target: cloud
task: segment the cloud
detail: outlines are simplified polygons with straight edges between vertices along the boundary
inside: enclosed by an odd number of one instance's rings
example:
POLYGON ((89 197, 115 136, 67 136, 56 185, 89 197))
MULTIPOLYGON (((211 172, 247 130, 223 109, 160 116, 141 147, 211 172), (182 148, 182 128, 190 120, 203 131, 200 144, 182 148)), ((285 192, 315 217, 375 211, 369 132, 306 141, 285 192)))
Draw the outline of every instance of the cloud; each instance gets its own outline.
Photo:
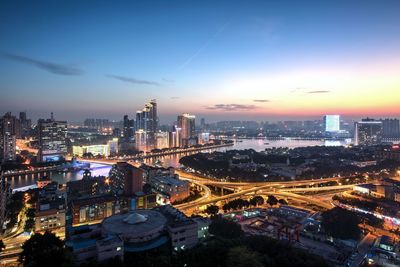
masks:
POLYGON ((266 99, 254 99, 253 102, 263 103, 272 102, 270 100, 266 99))
POLYGON ((289 92, 292 93, 296 93, 296 92, 305 90, 307 88, 298 87, 293 89, 289 92))
POLYGON ((250 105, 236 104, 216 104, 212 106, 206 106, 206 109, 212 110, 227 111, 245 111, 252 110, 258 108, 254 105, 250 105))
POLYGON ((314 91, 308 91, 307 94, 322 94, 329 93, 332 91, 324 90, 316 90, 314 91))
POLYGON ((108 77, 112 78, 125 82, 136 84, 153 85, 157 86, 161 85, 159 83, 154 81, 142 80, 134 78, 127 77, 116 75, 105 75, 108 77))
POLYGON ((8 53, 3 55, 5 58, 18 62, 27 64, 47 71, 54 74, 63 75, 71 75, 69 76, 78 75, 82 75, 84 72, 80 69, 73 67, 69 65, 55 63, 39 60, 24 56, 20 55, 12 54, 8 54, 8 53))

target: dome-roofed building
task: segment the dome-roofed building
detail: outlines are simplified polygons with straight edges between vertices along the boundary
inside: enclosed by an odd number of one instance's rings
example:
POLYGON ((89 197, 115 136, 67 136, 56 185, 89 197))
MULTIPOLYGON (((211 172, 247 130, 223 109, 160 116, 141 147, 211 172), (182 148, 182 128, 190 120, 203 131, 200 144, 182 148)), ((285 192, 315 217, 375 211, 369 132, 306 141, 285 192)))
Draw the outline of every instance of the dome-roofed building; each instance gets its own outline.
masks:
POLYGON ((150 241, 157 238, 162 235, 166 227, 167 219, 163 214, 157 211, 153 210, 136 210, 125 214, 115 215, 104 219, 101 225, 102 229, 102 236, 115 235, 119 236, 126 243, 141 243, 150 241))

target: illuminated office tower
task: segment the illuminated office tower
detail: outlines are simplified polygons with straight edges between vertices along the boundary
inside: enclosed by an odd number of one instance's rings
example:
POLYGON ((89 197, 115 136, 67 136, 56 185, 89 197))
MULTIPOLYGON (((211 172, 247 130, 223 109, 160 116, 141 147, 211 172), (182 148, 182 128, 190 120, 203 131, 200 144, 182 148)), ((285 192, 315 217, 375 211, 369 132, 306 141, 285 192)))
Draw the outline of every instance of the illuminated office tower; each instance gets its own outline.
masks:
POLYGON ((67 153, 67 146, 66 142, 67 132, 67 121, 55 121, 52 114, 51 119, 39 119, 37 128, 38 130, 38 139, 39 143, 38 160, 40 162, 45 162, 58 161, 65 157, 67 153))
POLYGON ((340 115, 325 115, 324 118, 325 132, 339 132, 340 130, 340 115))
POLYGON ((176 147, 180 147, 182 144, 182 129, 174 125, 171 132, 169 132, 169 138, 168 136, 169 142, 169 147, 171 148, 176 147))
POLYGON ((182 145, 184 146, 193 144, 193 140, 196 140, 195 127, 195 117, 196 116, 185 113, 186 114, 179 115, 178 118, 178 127, 182 129, 182 145))
POLYGON ((128 142, 132 140, 134 136, 135 131, 134 129, 135 123, 134 125, 134 120, 130 120, 128 117, 128 115, 124 115, 123 122, 123 140, 126 142, 128 142))
POLYGON ((382 138, 382 122, 369 119, 363 119, 363 120, 359 122, 355 122, 354 137, 354 144, 357 145, 371 145, 378 144, 381 142, 382 138))
POLYGON ((147 140, 147 133, 142 129, 140 129, 136 131, 135 136, 135 146, 137 150, 142 151, 148 151, 147 140))
POLYGON ((141 111, 137 111, 136 116, 136 131, 145 132, 146 139, 145 143, 146 151, 155 148, 156 144, 156 132, 158 128, 157 105, 156 100, 152 100, 144 105, 146 106, 141 111))
POLYGON ((159 149, 169 148, 169 133, 167 132, 161 132, 161 131, 156 133, 156 148, 159 149))
POLYGON ((14 115, 13 117, 9 111, 0 119, 0 162, 13 161, 16 159, 16 139, 19 134, 20 128, 19 121, 14 115))

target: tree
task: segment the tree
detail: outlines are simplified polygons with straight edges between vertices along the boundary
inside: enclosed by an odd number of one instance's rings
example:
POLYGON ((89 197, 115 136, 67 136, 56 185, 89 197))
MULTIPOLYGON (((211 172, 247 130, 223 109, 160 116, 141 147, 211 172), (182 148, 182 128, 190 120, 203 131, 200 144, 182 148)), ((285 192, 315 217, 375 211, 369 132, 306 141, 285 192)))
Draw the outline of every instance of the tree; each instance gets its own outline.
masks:
POLYGON ((225 238, 231 239, 239 237, 243 234, 243 232, 240 225, 235 222, 223 218, 217 217, 219 218, 214 218, 209 227, 209 233, 218 236, 225 238))
POLYGON ((30 209, 27 209, 25 213, 28 218, 34 218, 35 216, 35 212, 37 211, 33 208, 28 208, 30 209))
POLYGON ((30 232, 34 229, 35 223, 34 219, 33 218, 29 218, 25 221, 24 230, 26 232, 30 232))
POLYGON ((251 198, 250 201, 249 201, 252 206, 256 206, 263 205, 264 203, 264 198, 261 196, 255 196, 251 198))
POLYGON ((234 247, 229 250, 227 258, 227 266, 244 267, 260 267, 264 266, 261 261, 261 259, 260 255, 256 252, 250 250, 246 247, 242 246, 237 246, 239 247, 234 247))
POLYGON ((278 200, 275 196, 271 195, 268 195, 267 202, 271 207, 278 204, 278 200))
POLYGON ((69 266, 73 266, 73 261, 72 256, 68 250, 64 246, 64 242, 54 234, 47 231, 43 234, 36 233, 22 245, 22 251, 19 257, 19 261, 25 266, 29 266, 33 267, 40 266, 56 266, 54 265, 65 267, 69 266))
POLYGON ((0 240, 0 252, 2 252, 6 247, 3 241, 4 240, 0 240))
POLYGON ((218 214, 219 210, 219 207, 216 205, 209 205, 205 210, 205 212, 211 216, 216 216, 214 215, 218 214))
POLYGON ((346 239, 351 239, 358 240, 360 237, 361 231, 359 227, 360 219, 355 213, 338 207, 329 210, 322 213, 322 218, 321 225, 327 234, 335 238, 346 239))

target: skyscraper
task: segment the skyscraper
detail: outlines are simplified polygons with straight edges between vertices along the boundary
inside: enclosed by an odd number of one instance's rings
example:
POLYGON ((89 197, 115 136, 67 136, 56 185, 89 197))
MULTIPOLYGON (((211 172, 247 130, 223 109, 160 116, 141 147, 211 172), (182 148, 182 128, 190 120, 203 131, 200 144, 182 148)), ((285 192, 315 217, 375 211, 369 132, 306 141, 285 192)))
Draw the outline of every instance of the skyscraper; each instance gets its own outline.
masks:
POLYGON ((383 133, 383 137, 391 138, 396 137, 400 137, 400 124, 398 119, 384 119, 380 121, 382 121, 383 133))
POLYGON ((174 127, 173 125, 172 131, 169 132, 168 134, 169 134, 168 138, 169 142, 169 147, 172 148, 176 147, 180 147, 182 143, 182 129, 178 127, 175 125, 174 127))
POLYGON ((136 116, 136 131, 139 132, 140 136, 143 136, 142 132, 146 133, 145 134, 145 147, 146 147, 145 151, 155 148, 156 142, 156 132, 158 128, 157 105, 156 100, 152 100, 144 105, 146 106, 141 111, 137 111, 136 116))
POLYGON ((378 144, 381 142, 382 138, 382 123, 381 121, 377 121, 370 119, 363 119, 363 120, 359 122, 355 122, 354 137, 354 144, 357 145, 371 145, 378 144))
POLYGON ((128 142, 132 140, 135 132, 135 124, 134 120, 130 120, 128 116, 129 115, 124 115, 123 122, 123 137, 124 141, 128 142))
POLYGON ((47 120, 41 119, 38 120, 38 139, 39 143, 38 160, 40 162, 45 162, 58 161, 62 159, 67 153, 67 146, 66 142, 67 132, 67 121, 55 121, 52 114, 52 118, 47 120))
POLYGON ((338 115, 325 115, 324 118, 325 132, 339 132, 340 130, 340 116, 338 115))
POLYGON ((194 139, 196 138, 195 129, 195 117, 196 116, 185 113, 186 114, 179 115, 178 118, 178 128, 182 128, 182 138, 183 146, 188 145, 190 145, 192 140, 190 139, 194 139))
POLYGON ((21 137, 25 138, 25 137, 29 135, 31 128, 31 120, 27 118, 26 112, 20 112, 19 117, 20 124, 21 130, 21 137))
POLYGON ((14 161, 16 157, 16 139, 20 134, 20 124, 18 119, 9 112, 0 119, 0 162, 10 161, 14 161))

